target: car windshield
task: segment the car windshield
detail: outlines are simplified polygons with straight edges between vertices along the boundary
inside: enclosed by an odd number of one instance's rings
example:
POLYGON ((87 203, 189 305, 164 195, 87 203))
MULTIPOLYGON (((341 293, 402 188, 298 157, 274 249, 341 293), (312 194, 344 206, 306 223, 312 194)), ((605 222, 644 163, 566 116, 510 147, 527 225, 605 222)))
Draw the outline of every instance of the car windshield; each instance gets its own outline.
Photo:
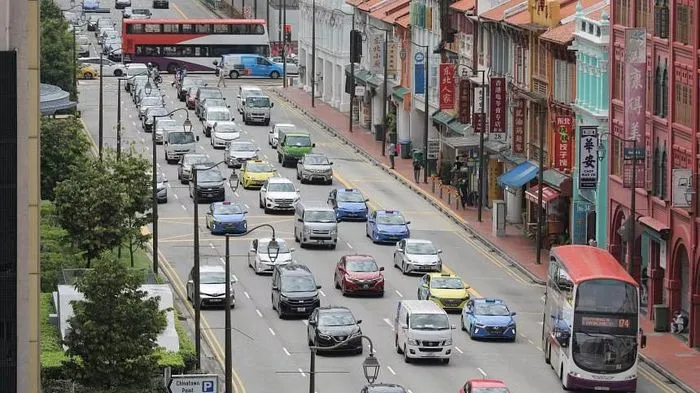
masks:
POLYGON ((213 210, 213 214, 218 215, 232 215, 243 214, 243 210, 240 205, 234 204, 217 204, 219 205, 214 205, 213 210))
POLYGON ((190 166, 194 164, 203 163, 207 162, 209 160, 206 155, 185 155, 183 162, 184 165, 190 165, 190 166))
POLYGON ((149 109, 147 113, 149 117, 159 116, 163 116, 167 114, 168 113, 167 109, 160 107, 161 108, 157 107, 149 109))
POLYGON ((396 214, 397 215, 389 214, 384 214, 382 215, 377 215, 376 222, 377 224, 386 225, 403 225, 406 223, 405 222, 404 218, 400 215, 396 214))
POLYGON ((222 121, 229 120, 230 118, 230 114, 226 111, 209 111, 208 113, 207 111, 206 119, 209 121, 222 121))
POLYGON ((157 97, 144 97, 141 101, 141 106, 158 106, 162 105, 162 101, 157 97))
POLYGON ((431 281, 431 287, 438 289, 464 289, 464 285, 461 279, 456 277, 434 277, 431 281))
POLYGON ((182 132, 168 132, 168 142, 172 144, 187 144, 195 142, 195 137, 194 133, 181 131, 182 132))
POLYGON ((323 326, 347 326, 356 324, 355 318, 353 317, 352 313, 348 312, 341 312, 336 311, 332 312, 320 312, 318 319, 318 325, 323 326))
POLYGON ((199 183, 199 181, 208 182, 218 182, 222 181, 223 177, 222 173, 217 169, 213 168, 208 170, 203 170, 197 171, 197 179, 199 183))
POLYGON ((305 212, 304 217, 304 222, 318 222, 325 223, 336 222, 337 220, 336 216, 334 211, 327 211, 323 210, 319 211, 314 211, 310 210, 305 212))
POLYGON ((252 97, 247 97, 246 99, 246 103, 248 107, 257 108, 268 108, 270 105, 270 99, 267 97, 258 96, 254 96, 252 97))
POLYGON ((327 157, 326 156, 316 155, 310 155, 305 157, 304 162, 305 164, 312 165, 329 165, 330 163, 327 157))
POLYGON ((224 272, 200 272, 200 284, 225 284, 226 280, 225 277, 226 277, 224 272))
POLYGON ((162 119, 162 118, 157 120, 157 124, 156 122, 158 128, 161 128, 177 126, 177 121, 173 119, 162 119))
POLYGON ((450 329, 449 321, 447 315, 443 314, 413 314, 410 318, 410 328, 420 330, 445 330, 450 329))
POLYGON ((309 136, 303 135, 291 135, 286 138, 286 139, 285 143, 290 146, 307 147, 311 146, 311 140, 309 136))
POLYGON ((506 316, 510 315, 510 312, 506 305, 497 303, 477 303, 475 307, 475 315, 492 316, 506 316))
POLYGON ((256 150, 256 146, 254 144, 250 143, 235 143, 230 145, 230 150, 235 151, 254 151, 256 150))
POLYGON ((226 101, 222 99, 214 98, 209 98, 204 101, 204 105, 207 107, 226 107, 226 101))
POLYGON ((355 261, 350 261, 346 262, 346 269, 351 272, 374 272, 378 271, 378 266, 374 260, 357 260, 355 261))
POLYGON ((361 193, 357 192, 339 192, 337 195, 337 201, 340 202, 349 202, 362 203, 366 202, 364 197, 361 193))
POLYGON ((217 89, 204 89, 200 90, 200 100, 204 100, 210 98, 219 98, 219 99, 223 98, 222 93, 217 89))
POLYGON ((510 393, 510 392, 507 388, 501 387, 486 387, 482 388, 476 387, 478 388, 472 388, 471 392, 474 393, 510 393))
POLYGON ((274 171, 274 167, 269 163, 254 163, 248 162, 246 166, 246 170, 249 172, 260 173, 265 173, 272 172, 274 171))
MULTIPOLYGON (((267 255, 268 251, 268 247, 269 241, 259 241, 257 252, 262 254, 267 255)), ((279 251, 279 255, 280 254, 292 253, 286 242, 278 240, 279 251)))
POLYGON ((274 182, 276 183, 269 183, 268 187, 268 191, 273 192, 295 192, 296 190, 294 184, 290 183, 280 183, 274 182))
POLYGON ((312 276, 287 276, 282 278, 281 283, 281 291, 286 292, 312 292, 317 290, 315 281, 312 276))
POLYGON ((636 336, 622 336, 581 332, 576 332, 573 334, 572 349, 573 359, 576 364, 584 370, 596 373, 618 373, 623 372, 629 369, 635 364, 637 357, 637 347, 638 345, 636 336))
POLYGON ((241 127, 236 124, 219 124, 215 127, 215 131, 219 133, 240 133, 241 131, 241 127))
POLYGON ((437 254, 437 250, 435 248, 432 243, 417 243, 407 242, 405 249, 406 254, 427 255, 432 255, 437 254))

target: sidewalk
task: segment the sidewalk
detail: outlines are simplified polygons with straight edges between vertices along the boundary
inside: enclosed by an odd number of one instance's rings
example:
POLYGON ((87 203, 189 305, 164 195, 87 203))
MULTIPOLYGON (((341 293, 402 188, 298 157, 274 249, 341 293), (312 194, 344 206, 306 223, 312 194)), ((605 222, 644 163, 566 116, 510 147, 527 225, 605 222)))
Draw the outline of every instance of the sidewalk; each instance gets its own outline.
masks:
MULTIPOLYGON (((382 156, 381 142, 375 141, 374 136, 370 131, 355 125, 350 133, 348 129, 348 117, 317 98, 312 109, 310 95, 299 88, 291 87, 286 89, 280 88, 272 90, 278 95, 337 137, 355 148, 361 154, 419 194, 465 229, 472 236, 478 239, 492 252, 497 254, 536 283, 543 284, 546 279, 548 250, 542 250, 541 255, 542 264, 536 264, 536 252, 534 241, 526 238, 521 225, 506 224, 506 236, 500 237, 492 235, 492 212, 485 208, 482 213, 482 222, 478 222, 476 208, 463 209, 458 201, 457 193, 453 187, 440 185, 439 180, 429 178, 427 185, 421 181, 418 185, 413 180, 412 160, 396 157, 394 170, 390 169, 389 156, 382 156)), ((700 352, 692 349, 670 334, 664 333, 654 333, 650 320, 642 317, 642 326, 648 337, 647 347, 641 351, 642 360, 687 392, 700 391, 700 352)))

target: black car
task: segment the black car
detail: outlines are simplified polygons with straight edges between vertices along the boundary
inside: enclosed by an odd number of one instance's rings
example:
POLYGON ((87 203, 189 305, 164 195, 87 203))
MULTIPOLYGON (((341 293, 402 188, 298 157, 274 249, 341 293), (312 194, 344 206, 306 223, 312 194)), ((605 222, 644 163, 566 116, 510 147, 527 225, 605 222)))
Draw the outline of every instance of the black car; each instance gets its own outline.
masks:
POLYGON ((345 307, 321 307, 314 310, 309 319, 307 333, 308 342, 310 346, 325 347, 332 347, 344 342, 345 343, 337 348, 328 349, 336 351, 351 351, 357 354, 363 353, 362 337, 361 339, 362 331, 360 327, 362 320, 357 320, 349 309, 345 307))
POLYGON ((300 316, 309 316, 316 308, 320 307, 319 290, 321 286, 316 284, 315 278, 308 267, 304 265, 293 263, 294 264, 279 265, 275 266, 272 278, 272 293, 271 297, 273 310, 276 310, 280 319, 293 315, 300 316))
POLYGON ((365 385, 362 389, 360 393, 407 393, 406 389, 401 386, 397 384, 383 383, 378 383, 377 384, 365 385))
MULTIPOLYGON (((189 184, 189 191, 190 197, 194 199, 195 192, 197 194, 198 202, 211 201, 225 201, 225 185, 226 179, 218 168, 212 168, 204 170, 200 169, 197 172, 196 189, 193 180, 189 184)), ((196 164, 197 167, 205 168, 207 167, 201 164, 196 164)))
POLYGON ((157 9, 168 9, 169 7, 169 1, 167 0, 153 0, 152 4, 152 8, 157 9))

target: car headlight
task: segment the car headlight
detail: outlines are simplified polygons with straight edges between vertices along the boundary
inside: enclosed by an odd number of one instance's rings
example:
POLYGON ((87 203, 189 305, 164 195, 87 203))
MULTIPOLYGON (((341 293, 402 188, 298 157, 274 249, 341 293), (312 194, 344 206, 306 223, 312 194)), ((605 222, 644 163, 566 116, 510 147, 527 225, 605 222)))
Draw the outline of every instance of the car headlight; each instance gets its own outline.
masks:
POLYGON ((480 328, 485 328, 485 325, 481 323, 478 323, 478 321, 475 325, 475 327, 480 328))
POLYGON ((283 295, 280 295, 280 301, 288 301, 289 299, 289 298, 283 295))
POLYGON ((413 339, 408 339, 407 342, 410 345, 419 345, 417 340, 413 339))
POLYGON ((453 344, 452 338, 448 338, 450 339, 445 340, 444 345, 447 345, 448 346, 453 344))
POLYGON ((304 231, 305 234, 309 234, 311 233, 311 229, 309 228, 305 228, 304 231))
POLYGON ((363 333, 359 330, 356 331, 352 333, 351 333, 350 337, 356 337, 361 335, 363 333))
POLYGON ((318 333, 318 336, 321 338, 326 339, 330 339, 330 336, 322 333, 318 333))
POLYGON ((220 223, 218 221, 214 220, 212 223, 212 226, 218 226, 220 223))

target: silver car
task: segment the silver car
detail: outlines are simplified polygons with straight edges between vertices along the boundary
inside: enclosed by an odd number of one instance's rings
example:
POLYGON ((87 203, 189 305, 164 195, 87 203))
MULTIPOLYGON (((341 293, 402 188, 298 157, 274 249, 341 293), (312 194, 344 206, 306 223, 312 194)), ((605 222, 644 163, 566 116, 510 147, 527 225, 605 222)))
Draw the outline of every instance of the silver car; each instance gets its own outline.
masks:
POLYGON ((333 171, 332 167, 333 163, 328 158, 325 154, 319 153, 311 153, 305 155, 297 161, 297 178, 301 183, 318 181, 328 184, 332 184, 333 180, 333 171))
POLYGON ((294 130, 297 128, 294 124, 284 123, 280 123, 278 124, 274 124, 271 128, 268 134, 268 143, 271 147, 276 148, 279 137, 280 130, 294 130))
POLYGON ((161 107, 165 106, 162 97, 152 96, 142 98, 138 105, 139 109, 138 112, 139 120, 142 120, 146 113, 149 108, 156 107, 161 107))
POLYGON ((210 141, 213 148, 225 148, 227 143, 238 139, 243 131, 242 127, 233 121, 215 122, 211 132, 211 137, 210 141))
POLYGON ((162 118, 157 118, 154 125, 155 129, 155 138, 157 144, 163 144, 165 132, 166 129, 170 130, 179 126, 177 121, 169 117, 160 117, 162 118))
POLYGON ((188 184, 191 179, 192 166, 196 164, 203 164, 208 162, 211 160, 205 154, 193 153, 189 153, 184 155, 183 155, 179 162, 178 169, 178 178, 182 184, 188 184))
POLYGON ((225 107, 230 108, 230 105, 227 104, 225 99, 219 98, 208 98, 210 99, 205 99, 201 105, 202 109, 202 110, 198 115, 198 116, 202 121, 203 119, 204 113, 206 113, 207 108, 220 107, 225 107))
MULTIPOLYGON (((211 306, 225 307, 226 301, 225 294, 227 282, 230 286, 231 302, 231 308, 235 307, 235 292, 233 286, 237 281, 236 277, 232 275, 228 280, 226 279, 225 268, 221 265, 204 265, 199 267, 199 282, 200 308, 211 306)), ((194 304, 195 300, 194 280, 195 272, 193 267, 189 274, 186 288, 188 300, 194 304)))
POLYGON ((248 141, 233 141, 226 144, 224 155, 224 160, 230 168, 231 167, 240 168, 244 162, 251 160, 257 160, 260 149, 254 144, 248 141))
POLYGON ((153 131, 154 122, 156 117, 164 117, 168 114, 168 110, 164 107, 150 107, 146 112, 143 118, 142 125, 145 132, 149 132, 153 131))
POLYGON ((162 174, 158 174, 160 175, 157 175, 157 188, 156 186, 157 193, 156 191, 157 198, 156 198, 158 203, 167 203, 168 198, 167 185, 166 187, 167 180, 162 174))
POLYGON ((434 272, 442 272, 442 260, 440 255, 442 251, 436 248, 430 240, 412 239, 403 239, 397 243, 394 252, 394 266, 400 268, 403 274, 413 273, 434 272))
POLYGON ((294 248, 289 248, 284 239, 277 239, 279 246, 279 252, 274 262, 272 261, 268 252, 268 246, 271 239, 269 238, 262 238, 260 239, 254 239, 251 243, 248 253, 248 266, 252 268, 256 274, 268 273, 272 273, 275 266, 293 263, 292 254, 295 250, 294 248))

